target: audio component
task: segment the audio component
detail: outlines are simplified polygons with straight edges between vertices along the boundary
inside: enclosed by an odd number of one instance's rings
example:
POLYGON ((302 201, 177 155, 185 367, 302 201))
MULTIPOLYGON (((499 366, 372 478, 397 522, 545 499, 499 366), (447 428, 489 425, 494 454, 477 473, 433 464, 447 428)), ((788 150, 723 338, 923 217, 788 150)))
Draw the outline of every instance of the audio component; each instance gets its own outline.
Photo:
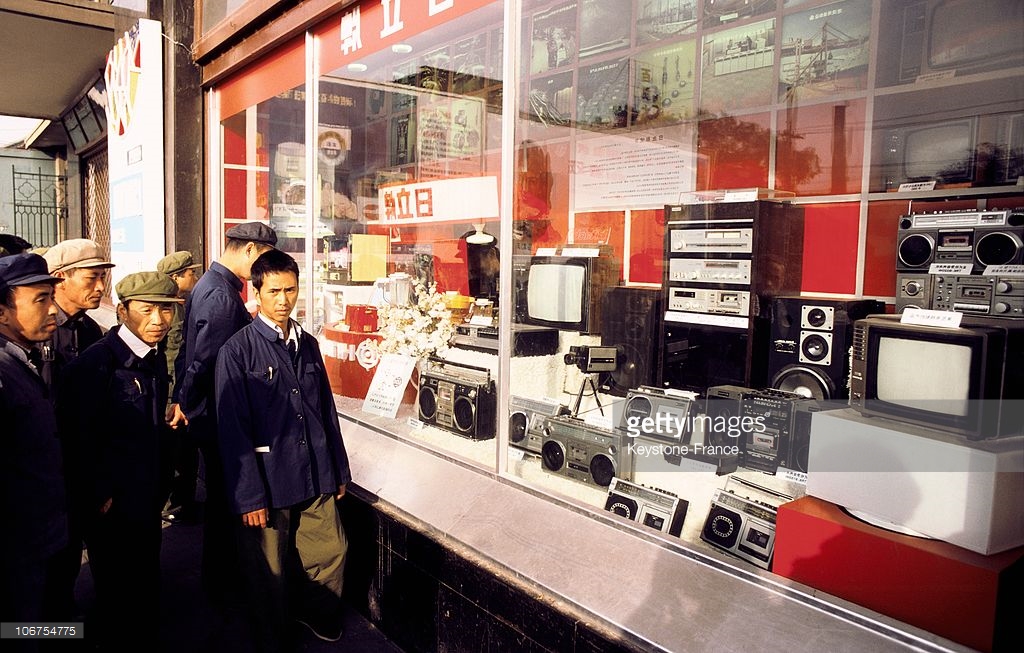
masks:
POLYGON ((933 275, 925 273, 897 273, 897 293, 895 307, 896 313, 902 313, 907 307, 930 308, 933 294, 933 275))
POLYGON ((1024 276, 1018 277, 959 276, 933 275, 931 308, 935 310, 950 310, 965 313, 995 317, 1024 318, 1024 276))
POLYGON ((718 491, 711 501, 711 507, 701 533, 701 540, 764 569, 770 569, 774 547, 778 504, 792 498, 787 496, 742 480, 732 476, 726 483, 726 488, 718 491), (737 494, 737 489, 747 495, 760 495, 759 499, 737 494))
POLYGON ((648 438, 682 444, 688 442, 692 425, 691 414, 697 395, 691 392, 644 386, 629 391, 618 424, 619 429, 631 435, 642 435, 648 438))
POLYGON ((809 401, 814 401, 794 393, 771 389, 749 390, 743 398, 740 412, 741 418, 750 418, 742 421, 750 427, 744 426, 740 451, 740 466, 774 475, 783 461, 789 461, 792 446, 794 411, 796 406, 809 401))
POLYGON ((746 387, 731 385, 712 386, 707 389, 705 404, 705 414, 711 420, 711 424, 722 424, 724 428, 705 429, 704 436, 705 443, 720 446, 739 445, 741 433, 739 429, 741 422, 742 404, 743 400, 752 390, 746 387))
POLYGON ((871 314, 884 312, 884 303, 874 300, 841 300, 804 296, 785 296, 776 298, 773 304, 771 336, 768 365, 771 387, 822 400, 848 397, 849 351, 852 341, 852 322, 871 314))
POLYGON ((583 482, 607 488, 615 476, 629 480, 632 476, 632 460, 627 437, 612 430, 599 427, 569 416, 553 416, 547 418, 541 450, 541 460, 543 469, 583 482))
POLYGON ((803 247, 803 207, 768 201, 666 205, 665 270, 663 286, 665 309, 662 342, 662 374, 659 385, 702 392, 711 385, 765 385, 767 381, 766 349, 769 333, 770 305, 767 298, 783 293, 800 291, 803 247))
POLYGON ((495 385, 487 369, 435 359, 431 359, 426 370, 420 376, 420 385, 417 398, 419 419, 426 424, 436 426, 461 436, 477 440, 489 439, 495 437, 496 401, 495 385))
POLYGON ((540 454, 543 441, 545 422, 547 417, 568 414, 568 406, 549 400, 540 400, 522 397, 510 396, 509 439, 510 445, 534 453, 540 454))
POLYGON ((687 501, 670 492, 657 488, 644 486, 619 478, 612 478, 605 506, 606 510, 659 531, 676 536, 680 536, 688 505, 687 501))
POLYGON ((1019 210, 992 210, 988 211, 955 211, 906 215, 900 218, 897 235, 897 272, 942 272, 932 268, 933 264, 961 266, 960 274, 984 274, 987 267, 992 266, 1021 264, 1024 260, 1024 214, 1019 210))
POLYGON ((630 389, 645 385, 656 385, 661 365, 660 346, 660 334, 663 311, 661 290, 656 288, 633 286, 616 286, 606 291, 603 299, 601 337, 601 345, 616 348, 618 365, 613 370, 600 376, 599 381, 601 391, 624 397, 630 389))

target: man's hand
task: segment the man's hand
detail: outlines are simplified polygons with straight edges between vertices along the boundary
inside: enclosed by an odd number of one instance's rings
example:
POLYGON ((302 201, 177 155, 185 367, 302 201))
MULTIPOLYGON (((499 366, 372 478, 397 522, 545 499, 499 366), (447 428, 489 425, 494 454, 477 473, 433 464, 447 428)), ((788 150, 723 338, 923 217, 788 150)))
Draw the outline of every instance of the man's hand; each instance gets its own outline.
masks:
POLYGON ((165 419, 167 423, 172 429, 176 429, 181 425, 188 426, 188 419, 181 409, 179 404, 175 403, 168 406, 166 413, 165 419))
POLYGON ((242 515, 243 525, 250 527, 266 528, 268 519, 268 510, 264 508, 258 510, 246 513, 242 515))
POLYGON ((337 494, 335 496, 336 500, 339 500, 343 498, 346 492, 346 484, 341 484, 343 485, 339 485, 337 494))

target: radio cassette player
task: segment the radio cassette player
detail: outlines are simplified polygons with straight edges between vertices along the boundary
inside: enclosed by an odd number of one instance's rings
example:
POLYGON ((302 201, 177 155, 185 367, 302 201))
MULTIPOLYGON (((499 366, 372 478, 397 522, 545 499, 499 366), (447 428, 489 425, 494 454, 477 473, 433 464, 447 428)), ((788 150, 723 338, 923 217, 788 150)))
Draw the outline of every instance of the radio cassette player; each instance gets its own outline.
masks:
POLYGON ((670 287, 668 294, 668 311, 678 311, 744 316, 749 316, 750 310, 750 292, 738 290, 721 290, 679 287, 670 287))
POLYGON ((417 399, 419 419, 426 424, 436 426, 460 436, 478 440, 489 439, 495 437, 496 401, 495 385, 487 369, 435 359, 431 359, 429 366, 421 375, 417 399))
POLYGON ((605 506, 606 510, 659 531, 676 536, 680 536, 688 505, 687 501, 670 492, 656 488, 641 485, 619 478, 612 478, 605 506))
POLYGON ((544 436, 541 449, 541 461, 544 469, 582 482, 607 488, 615 477, 627 479, 632 478, 632 460, 627 437, 615 431, 587 423, 582 420, 568 416, 553 416, 546 419, 544 436))
POLYGON ((552 401, 513 396, 510 399, 509 434, 509 445, 535 453, 540 454, 543 441, 546 417, 565 415, 569 413, 568 406, 552 401))
POLYGON ((641 386, 628 392, 618 426, 620 430, 658 440, 664 440, 675 443, 684 443, 689 441, 691 425, 691 413, 697 394, 690 392, 646 386, 641 386))
POLYGON ((740 409, 741 416, 749 418, 748 423, 758 425, 750 430, 744 430, 740 450, 739 466, 773 475, 777 473, 780 465, 789 469, 799 469, 799 452, 807 447, 805 441, 809 433, 797 433, 800 425, 796 418, 798 406, 818 407, 817 401, 796 393, 773 389, 750 389, 744 397, 740 409))
POLYGON ((774 548, 778 503, 793 498, 733 477, 726 482, 726 488, 718 491, 711 501, 711 507, 701 533, 701 539, 713 546, 747 561, 761 568, 770 569, 774 548), (765 501, 737 494, 737 489, 745 494, 761 494, 765 501))
POLYGON ((964 313, 997 317, 1024 317, 1024 276, 1020 277, 955 276, 934 275, 930 308, 934 310, 950 310, 964 313))
POLYGON ((991 210, 987 211, 955 211, 907 215, 900 218, 897 235, 897 272, 935 272, 933 264, 951 266, 954 274, 984 274, 987 267, 1024 263, 1024 213, 1019 210, 991 210))

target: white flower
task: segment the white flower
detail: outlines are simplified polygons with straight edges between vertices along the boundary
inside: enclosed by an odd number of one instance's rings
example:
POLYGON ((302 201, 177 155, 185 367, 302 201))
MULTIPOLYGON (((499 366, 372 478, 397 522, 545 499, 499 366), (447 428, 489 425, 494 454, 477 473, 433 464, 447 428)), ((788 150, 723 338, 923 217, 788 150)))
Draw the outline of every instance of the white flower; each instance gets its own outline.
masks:
POLYGON ((397 353, 420 359, 424 359, 432 355, 445 353, 449 347, 449 342, 454 334, 454 327, 451 321, 451 314, 446 305, 444 295, 436 291, 436 283, 426 287, 418 281, 415 286, 416 303, 406 306, 385 305, 379 309, 381 341, 376 345, 379 353, 397 353))

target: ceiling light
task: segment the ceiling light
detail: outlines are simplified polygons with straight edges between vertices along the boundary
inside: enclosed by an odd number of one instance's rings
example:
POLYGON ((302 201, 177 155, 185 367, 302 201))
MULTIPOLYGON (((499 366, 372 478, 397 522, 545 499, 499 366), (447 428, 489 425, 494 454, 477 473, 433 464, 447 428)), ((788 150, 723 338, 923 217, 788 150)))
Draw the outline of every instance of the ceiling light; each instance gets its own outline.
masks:
POLYGON ((392 52, 398 54, 406 54, 411 53, 413 49, 411 45, 402 43, 398 43, 391 46, 392 52))
POLYGON ((365 72, 367 69, 367 65, 360 63, 351 63, 347 65, 347 70, 350 72, 365 72))

